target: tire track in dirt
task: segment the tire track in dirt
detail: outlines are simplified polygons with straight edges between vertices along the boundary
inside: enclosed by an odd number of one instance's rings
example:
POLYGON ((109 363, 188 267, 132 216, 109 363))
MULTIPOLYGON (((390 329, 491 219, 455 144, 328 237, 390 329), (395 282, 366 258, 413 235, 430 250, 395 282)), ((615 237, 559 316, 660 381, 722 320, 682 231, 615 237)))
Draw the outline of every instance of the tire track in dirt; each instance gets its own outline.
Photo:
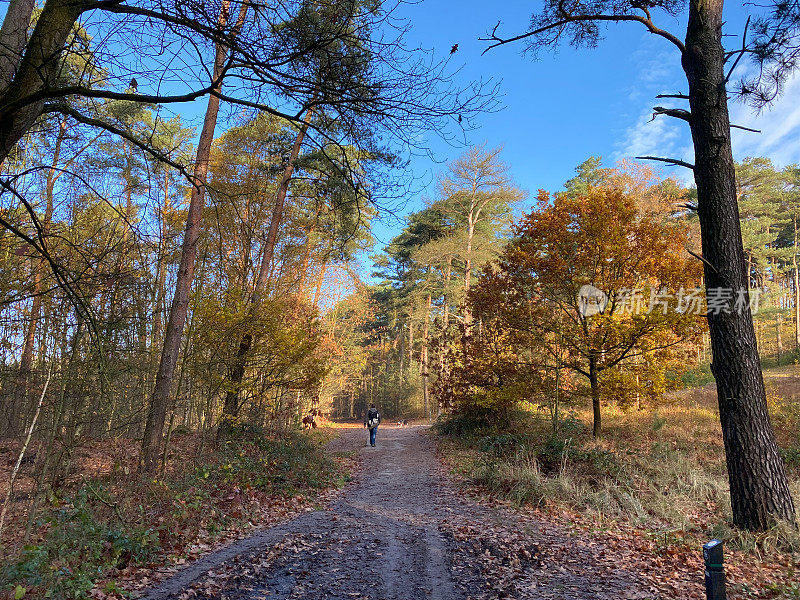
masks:
POLYGON ((197 597, 243 599, 272 598, 332 598, 390 600, 429 598, 436 600, 455 600, 464 598, 452 582, 450 566, 452 539, 436 527, 441 515, 453 509, 444 506, 433 443, 420 427, 380 427, 377 448, 362 447, 367 434, 361 430, 344 430, 336 449, 351 449, 360 451, 361 468, 354 481, 328 509, 307 513, 283 525, 255 535, 198 561, 144 596, 149 600, 197 597))
POLYGON ((443 476, 433 440, 424 427, 380 427, 377 448, 365 447, 366 431, 345 428, 336 445, 337 450, 353 449, 359 452, 360 467, 353 481, 328 508, 304 514, 282 525, 257 534, 201 559, 146 594, 147 600, 171 600, 191 598, 222 600, 427 600, 465 600, 497 598, 590 599, 652 598, 656 596, 639 586, 631 572, 593 569, 592 556, 584 550, 578 567, 558 563, 565 550, 581 549, 576 540, 550 527, 544 535, 533 522, 520 522, 511 511, 499 511, 468 502, 443 476))

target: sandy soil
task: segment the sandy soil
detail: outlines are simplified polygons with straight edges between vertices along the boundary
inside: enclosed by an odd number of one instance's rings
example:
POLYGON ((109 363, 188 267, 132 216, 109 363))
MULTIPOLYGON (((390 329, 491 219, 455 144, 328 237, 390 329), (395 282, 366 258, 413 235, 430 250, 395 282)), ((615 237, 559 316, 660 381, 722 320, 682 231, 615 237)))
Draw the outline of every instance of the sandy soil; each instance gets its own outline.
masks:
POLYGON ((199 560, 146 594, 147 599, 204 598, 239 600, 297 599, 398 600, 459 600, 493 598, 625 599, 659 597, 633 574, 595 558, 599 552, 552 526, 527 520, 523 522, 512 512, 471 503, 443 474, 431 435, 421 426, 403 427, 381 426, 376 449, 366 446, 366 431, 344 428, 335 449, 358 451, 361 464, 353 481, 329 507, 306 513, 289 522, 257 534, 199 560))

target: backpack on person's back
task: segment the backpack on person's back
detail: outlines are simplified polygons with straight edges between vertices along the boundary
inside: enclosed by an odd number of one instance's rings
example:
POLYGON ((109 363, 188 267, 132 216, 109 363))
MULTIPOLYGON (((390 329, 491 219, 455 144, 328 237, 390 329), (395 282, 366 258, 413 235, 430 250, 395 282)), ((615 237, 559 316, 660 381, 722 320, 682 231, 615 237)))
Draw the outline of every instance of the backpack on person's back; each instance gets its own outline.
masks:
POLYGON ((367 426, 370 430, 375 428, 379 425, 380 421, 380 416, 378 410, 371 407, 368 412, 367 419, 367 426))

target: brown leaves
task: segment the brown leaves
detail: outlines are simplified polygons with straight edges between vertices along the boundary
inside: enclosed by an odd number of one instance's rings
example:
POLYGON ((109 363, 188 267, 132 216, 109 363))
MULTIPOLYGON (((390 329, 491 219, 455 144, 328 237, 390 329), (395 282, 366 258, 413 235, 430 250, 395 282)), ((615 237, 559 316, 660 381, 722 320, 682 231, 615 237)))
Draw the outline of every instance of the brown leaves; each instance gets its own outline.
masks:
POLYGON ((530 571, 544 568, 546 565, 541 545, 518 532, 510 531, 502 527, 493 527, 482 522, 459 525, 451 528, 450 532, 457 542, 453 558, 453 574, 463 584, 471 579, 470 570, 480 574, 482 590, 466 589, 472 599, 517 597, 519 582, 523 580, 530 571))
MULTIPOLYGON (((462 479, 463 495, 472 498, 494 516, 490 524, 482 522, 454 528, 455 539, 464 540, 456 560, 462 572, 471 573, 470 564, 481 577, 489 576, 501 582, 500 587, 519 599, 532 598, 582 598, 675 598, 699 600, 704 597, 701 545, 709 539, 708 524, 718 521, 718 507, 710 500, 706 510, 699 509, 684 528, 656 526, 656 520, 637 525, 618 515, 616 520, 595 510, 571 509, 566 502, 551 497, 544 508, 519 508, 511 503, 491 497, 473 487, 465 487, 469 480, 462 479), (523 566, 523 576, 515 578, 495 553, 485 554, 486 547, 499 549, 501 554, 516 543, 538 543, 537 560, 523 566)), ((740 552, 728 543, 726 558, 729 599, 789 597, 800 567, 800 556, 765 554, 761 556, 740 552)), ((651 444, 649 437, 628 430, 620 439, 605 438, 611 448, 628 447, 636 454, 651 444)), ((443 446, 448 457, 463 459, 464 448, 443 446)), ((702 464, 715 470, 722 457, 706 456, 702 464)), ((475 592, 470 592, 474 598, 498 598, 487 591, 475 592)), ((671 492, 670 498, 675 501, 679 496, 671 492)), ((644 469, 642 477, 653 476, 644 469)), ((697 423, 696 415, 692 414, 691 423, 697 423)), ((709 422, 714 422, 713 415, 708 415, 709 422)))

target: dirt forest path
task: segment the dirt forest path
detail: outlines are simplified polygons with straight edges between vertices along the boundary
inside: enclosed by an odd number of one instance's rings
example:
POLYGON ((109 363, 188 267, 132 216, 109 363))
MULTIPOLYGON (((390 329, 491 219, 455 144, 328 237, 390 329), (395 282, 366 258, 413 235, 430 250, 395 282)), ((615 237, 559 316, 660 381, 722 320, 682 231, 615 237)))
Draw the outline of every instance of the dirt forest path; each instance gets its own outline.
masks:
POLYGON ((359 429, 344 429, 335 443, 335 450, 358 450, 361 466, 353 481, 327 509, 308 512, 283 525, 256 534, 196 562, 145 595, 150 600, 205 598, 236 600, 306 599, 311 600, 455 600, 502 598, 614 599, 659 597, 637 582, 633 574, 595 560, 596 549, 583 546, 556 529, 544 530, 540 524, 516 522, 510 514, 470 503, 443 476, 432 437, 423 427, 379 427, 377 448, 365 446, 366 433, 359 429))

